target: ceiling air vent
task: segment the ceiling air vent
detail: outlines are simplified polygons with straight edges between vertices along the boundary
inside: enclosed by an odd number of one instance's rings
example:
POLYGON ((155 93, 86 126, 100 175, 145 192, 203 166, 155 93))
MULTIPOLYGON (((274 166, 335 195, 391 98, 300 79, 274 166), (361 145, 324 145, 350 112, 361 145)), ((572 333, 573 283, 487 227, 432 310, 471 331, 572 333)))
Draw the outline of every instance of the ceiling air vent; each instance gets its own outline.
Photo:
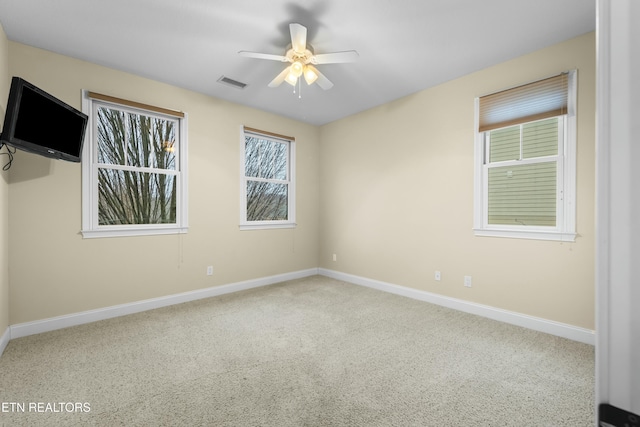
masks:
POLYGON ((240 89, 244 89, 247 85, 248 84, 244 83, 234 80, 223 75, 217 81, 220 83, 233 87, 240 89))

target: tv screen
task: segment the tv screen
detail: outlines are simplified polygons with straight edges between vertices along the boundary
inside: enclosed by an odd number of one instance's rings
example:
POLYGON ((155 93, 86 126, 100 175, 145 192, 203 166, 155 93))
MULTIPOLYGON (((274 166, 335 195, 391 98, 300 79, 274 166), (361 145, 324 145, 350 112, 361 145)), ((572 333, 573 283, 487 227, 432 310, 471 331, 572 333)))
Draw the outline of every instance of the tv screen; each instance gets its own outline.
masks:
POLYGON ((19 149, 53 158, 76 162, 80 162, 87 122, 88 117, 84 114, 48 93, 19 77, 13 77, 8 100, 2 133, 0 139, 5 143, 19 149))

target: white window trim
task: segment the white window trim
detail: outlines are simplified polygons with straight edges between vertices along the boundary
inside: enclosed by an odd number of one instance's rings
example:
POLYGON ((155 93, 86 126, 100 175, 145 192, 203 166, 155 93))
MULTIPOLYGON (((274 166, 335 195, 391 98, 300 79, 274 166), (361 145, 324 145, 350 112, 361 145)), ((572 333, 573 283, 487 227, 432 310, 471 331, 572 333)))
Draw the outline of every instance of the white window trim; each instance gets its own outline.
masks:
POLYGON ((179 172, 176 176, 179 200, 176 207, 176 224, 144 224, 104 226, 98 226, 98 209, 97 199, 98 195, 97 164, 97 155, 94 141, 96 126, 93 110, 94 103, 105 105, 112 105, 123 110, 143 114, 150 114, 162 117, 160 113, 152 112, 102 100, 95 100, 89 97, 89 91, 83 89, 82 106, 82 111, 89 116, 89 120, 83 148, 82 161, 82 238, 96 238, 180 234, 185 234, 188 230, 187 160, 188 156, 187 132, 188 124, 187 114, 178 119, 180 140, 178 160, 179 172))
POLYGON ((479 114, 479 98, 475 98, 475 108, 474 131, 475 135, 474 148, 474 224, 473 228, 475 236, 549 240, 567 242, 574 242, 576 238, 576 111, 577 85, 577 70, 571 70, 569 74, 568 91, 568 114, 564 116, 565 136, 562 155, 563 169, 561 180, 564 188, 559 188, 557 209, 560 219, 556 227, 536 227, 497 225, 487 225, 486 220, 486 213, 487 201, 484 189, 487 179, 483 165, 485 155, 484 132, 478 132, 479 114))
POLYGON ((261 134, 259 132, 247 131, 244 126, 240 126, 240 224, 239 226, 240 230, 277 229, 288 229, 297 227, 295 210, 296 200, 296 186, 295 161, 296 157, 295 152, 295 139, 279 138, 273 135, 261 134), (288 156, 289 156, 287 164, 289 176, 288 199, 288 220, 260 221, 246 221, 246 215, 247 181, 245 173, 245 157, 246 153, 245 142, 245 133, 258 134, 266 139, 270 139, 276 141, 286 141, 289 145, 288 156))

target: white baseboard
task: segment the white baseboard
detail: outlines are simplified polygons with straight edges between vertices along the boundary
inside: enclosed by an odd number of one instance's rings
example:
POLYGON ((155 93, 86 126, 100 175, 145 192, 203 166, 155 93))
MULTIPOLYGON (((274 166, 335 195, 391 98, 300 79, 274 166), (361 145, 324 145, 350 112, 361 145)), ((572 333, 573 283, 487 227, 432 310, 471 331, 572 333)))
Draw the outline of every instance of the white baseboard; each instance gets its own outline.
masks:
POLYGON ((340 272, 327 269, 319 268, 318 273, 325 276, 355 284, 427 302, 511 324, 569 339, 588 344, 595 345, 595 332, 591 330, 532 316, 522 314, 432 293, 340 272))
POLYGON ((92 310, 19 324, 11 325, 0 343, 0 349, 6 335, 12 339, 45 332, 126 315, 182 303, 221 295, 296 279, 318 274, 318 268, 311 269, 265 277, 224 285, 156 298, 92 310))
POLYGON ((0 338, 0 355, 1 357, 5 349, 11 338, 11 332, 10 327, 7 327, 7 328, 3 334, 0 338))
POLYGON ((0 356, 11 339, 50 331, 163 307, 240 291, 319 274, 339 280, 435 304, 511 324, 588 344, 595 345, 595 332, 587 329, 505 310, 380 281, 322 268, 304 270, 224 285, 125 304, 29 322, 9 326, 0 339, 0 356))

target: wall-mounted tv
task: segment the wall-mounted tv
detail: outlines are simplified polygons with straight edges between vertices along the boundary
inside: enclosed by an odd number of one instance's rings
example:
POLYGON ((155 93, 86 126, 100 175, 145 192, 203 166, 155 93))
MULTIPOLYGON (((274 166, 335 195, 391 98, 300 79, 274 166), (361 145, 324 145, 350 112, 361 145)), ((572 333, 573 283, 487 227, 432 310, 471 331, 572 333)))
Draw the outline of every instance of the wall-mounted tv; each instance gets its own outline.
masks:
POLYGON ((19 149, 53 158, 75 162, 80 162, 88 117, 84 114, 41 89, 19 77, 13 77, 6 109, 4 124, 0 138, 1 142, 19 149))

